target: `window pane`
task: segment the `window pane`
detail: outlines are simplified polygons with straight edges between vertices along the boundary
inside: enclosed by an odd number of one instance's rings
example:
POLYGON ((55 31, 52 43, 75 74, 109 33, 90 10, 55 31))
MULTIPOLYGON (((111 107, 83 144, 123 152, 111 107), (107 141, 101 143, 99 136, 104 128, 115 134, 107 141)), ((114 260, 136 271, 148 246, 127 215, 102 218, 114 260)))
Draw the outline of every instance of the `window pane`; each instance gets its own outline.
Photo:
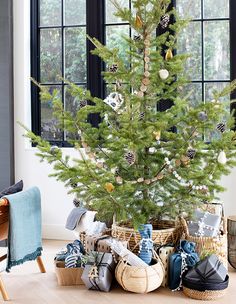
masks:
POLYGON ((127 25, 121 25, 117 26, 107 26, 106 29, 106 45, 110 48, 116 48, 119 50, 119 54, 120 56, 127 65, 129 64, 129 56, 127 56, 127 51, 129 50, 129 46, 127 42, 124 40, 122 36, 129 36, 129 26, 127 25))
POLYGON ((62 73, 61 70, 62 59, 61 44, 61 29, 44 29, 40 31, 40 66, 41 76, 40 81, 50 83, 54 82, 58 82, 62 73))
POLYGON ((188 98, 189 105, 194 107, 198 105, 198 104, 202 102, 202 84, 200 83, 190 83, 186 85, 185 85, 181 91, 180 90, 180 95, 182 98, 186 98, 186 96, 190 96, 188 98))
MULTIPOLYGON (((53 117, 52 102, 53 101, 49 101, 45 102, 41 102, 41 135, 44 139, 54 141, 60 141, 63 139, 62 135, 63 133, 57 128, 56 123, 57 125, 57 120, 53 117)), ((62 99, 61 98, 61 88, 57 86, 53 86, 49 87, 50 94, 51 92, 52 94, 55 89, 59 91, 58 94, 58 98, 62 99)))
MULTIPOLYGON (((106 0, 106 23, 117 23, 122 22, 122 20, 114 15, 117 10, 111 2, 110 0, 106 0)), ((120 6, 124 7, 129 8, 129 0, 117 0, 117 1, 120 5, 120 6)))
POLYGON ((205 76, 206 80, 230 80, 230 63, 229 30, 229 21, 208 21, 204 23, 204 50, 205 72, 205 76))
POLYGON ((204 18, 225 18, 229 17, 229 0, 204 0, 204 18))
POLYGON ((65 78, 71 81, 76 82, 86 82, 86 28, 82 27, 77 28, 69 28, 65 29, 65 78))
POLYGON ((68 25, 85 25, 86 23, 86 0, 64 0, 64 11, 65 24, 68 25))
POLYGON ((40 0, 40 25, 43 26, 51 26, 60 25, 61 23, 61 0, 40 0))
POLYGON ((191 57, 187 59, 187 61, 185 65, 185 70, 187 74, 190 78, 192 80, 201 80, 202 78, 202 66, 201 43, 201 23, 199 22, 191 22, 188 26, 188 27, 183 30, 178 40, 178 53, 180 53, 189 54, 191 57))
MULTIPOLYGON (((230 83, 227 82, 214 82, 210 83, 206 83, 205 86, 205 99, 206 101, 210 101, 214 99, 214 91, 220 92, 221 91, 230 83)), ((230 96, 226 96, 222 98, 221 101, 226 101, 230 100, 230 96)))
POLYGON ((194 19, 199 19, 201 16, 201 0, 176 0, 176 4, 177 10, 180 16, 185 19, 189 18, 194 19))

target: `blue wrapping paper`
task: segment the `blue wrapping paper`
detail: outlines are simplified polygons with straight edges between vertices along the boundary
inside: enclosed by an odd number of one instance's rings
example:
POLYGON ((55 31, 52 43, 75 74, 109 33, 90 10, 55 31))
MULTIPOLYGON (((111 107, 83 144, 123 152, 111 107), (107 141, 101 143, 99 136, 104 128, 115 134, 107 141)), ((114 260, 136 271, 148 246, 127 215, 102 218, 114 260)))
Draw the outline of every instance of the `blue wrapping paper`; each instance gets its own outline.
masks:
POLYGON ((177 253, 175 253, 170 256, 169 263, 169 285, 170 289, 175 290, 179 288, 181 284, 181 278, 184 270, 186 270, 192 267, 200 260, 198 255, 195 251, 195 243, 186 241, 187 240, 182 240, 181 242, 180 240, 180 245, 177 250, 177 253))
POLYGON ((141 238, 140 245, 139 258, 141 258, 146 264, 150 265, 150 264, 152 260, 153 245, 152 236, 152 230, 153 228, 151 224, 144 224, 139 226, 139 231, 141 238))

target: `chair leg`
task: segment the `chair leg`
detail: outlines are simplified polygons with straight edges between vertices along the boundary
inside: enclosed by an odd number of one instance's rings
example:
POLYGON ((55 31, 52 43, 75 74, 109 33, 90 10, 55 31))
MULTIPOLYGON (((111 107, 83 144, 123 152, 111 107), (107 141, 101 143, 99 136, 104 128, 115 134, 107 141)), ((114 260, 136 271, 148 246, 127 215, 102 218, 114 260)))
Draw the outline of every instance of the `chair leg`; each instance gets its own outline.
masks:
POLYGON ((37 261, 39 268, 41 272, 42 273, 46 273, 46 270, 43 263, 41 256, 39 256, 38 258, 37 256, 37 261))
POLYGON ((2 296, 4 300, 5 301, 6 301, 10 300, 7 292, 4 285, 2 278, 0 276, 0 289, 2 296))

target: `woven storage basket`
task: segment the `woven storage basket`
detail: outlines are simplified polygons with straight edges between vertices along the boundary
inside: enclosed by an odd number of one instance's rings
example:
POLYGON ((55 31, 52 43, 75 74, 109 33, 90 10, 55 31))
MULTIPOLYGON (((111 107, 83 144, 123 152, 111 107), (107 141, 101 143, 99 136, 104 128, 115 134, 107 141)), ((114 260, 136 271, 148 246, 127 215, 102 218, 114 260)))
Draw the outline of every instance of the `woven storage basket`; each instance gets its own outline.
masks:
POLYGON ((183 237, 188 241, 196 243, 196 250, 200 256, 202 252, 211 252, 217 255, 226 268, 228 269, 228 258, 227 237, 227 222, 225 218, 223 216, 222 221, 222 233, 220 236, 216 237, 205 237, 191 236, 189 233, 188 226, 186 220, 183 218, 180 219, 184 232, 184 233, 183 237))
POLYGON ((201 300, 205 300, 203 301, 210 300, 215 300, 222 297, 226 294, 227 289, 223 290, 214 290, 200 291, 191 289, 184 287, 183 288, 183 293, 187 296, 194 299, 201 300))
MULTIPOLYGON (((150 223, 153 225, 152 238, 155 245, 161 246, 172 243, 174 245, 178 243, 183 233, 183 229, 181 221, 169 221, 165 220, 155 221, 154 220, 150 223)), ((130 223, 126 222, 118 224, 114 222, 112 226, 112 237, 116 238, 120 240, 128 242, 128 247, 132 252, 137 253, 139 249, 139 245, 141 238, 139 232, 131 227, 130 223)))
POLYGON ((117 266, 115 272, 116 279, 121 286, 124 290, 136 293, 147 293, 152 291, 156 289, 161 286, 163 280, 164 274, 164 269, 160 259, 154 251, 154 258, 156 262, 154 265, 143 267, 130 266, 123 260, 120 261, 117 266))

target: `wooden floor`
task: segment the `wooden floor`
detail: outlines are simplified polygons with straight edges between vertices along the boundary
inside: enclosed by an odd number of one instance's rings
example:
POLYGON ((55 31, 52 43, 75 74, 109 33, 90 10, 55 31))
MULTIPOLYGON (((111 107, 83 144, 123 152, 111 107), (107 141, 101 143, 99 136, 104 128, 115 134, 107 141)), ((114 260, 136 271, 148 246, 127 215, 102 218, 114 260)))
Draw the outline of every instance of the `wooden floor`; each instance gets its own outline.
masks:
MULTIPOLYGON (((102 293, 94 291, 87 291, 84 286, 76 287, 58 287, 53 268, 53 259, 56 252, 64 246, 67 242, 59 241, 44 241, 44 248, 43 259, 48 272, 45 274, 39 273, 36 262, 28 262, 21 266, 14 267, 11 273, 2 273, 2 277, 4 281, 12 303, 25 304, 40 304, 44 303, 49 304, 119 304, 169 304, 201 303, 200 301, 192 300, 186 297, 180 292, 172 292, 167 289, 161 288, 151 293, 144 295, 134 294, 123 291, 120 287, 114 287, 110 293, 102 293)), ((236 304, 236 271, 230 269, 230 286, 227 295, 223 298, 211 303, 236 304)), ((0 303, 4 303, 1 299, 0 303)))

